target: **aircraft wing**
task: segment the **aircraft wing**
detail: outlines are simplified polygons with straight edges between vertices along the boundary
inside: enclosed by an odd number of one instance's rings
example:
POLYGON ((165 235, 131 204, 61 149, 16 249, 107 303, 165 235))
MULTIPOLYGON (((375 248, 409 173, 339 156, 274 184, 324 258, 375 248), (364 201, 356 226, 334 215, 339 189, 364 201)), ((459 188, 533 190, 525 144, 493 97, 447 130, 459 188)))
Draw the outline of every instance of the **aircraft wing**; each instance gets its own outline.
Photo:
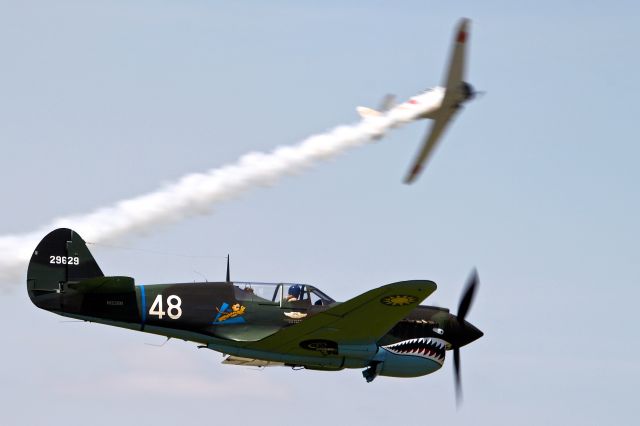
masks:
POLYGON ((247 343, 246 347, 251 349, 296 354, 309 355, 309 350, 301 348, 300 343, 309 340, 328 340, 341 344, 357 345, 374 343, 387 333, 395 324, 404 318, 438 287, 434 282, 425 280, 414 280, 393 283, 369 291, 327 310, 314 315, 298 324, 289 327, 259 341, 247 343))
POLYGON ((469 19, 464 18, 460 22, 456 30, 449 66, 445 79, 445 87, 448 93, 455 93, 464 79, 465 69, 466 46, 468 38, 468 28, 470 23, 469 19))
POLYGON ((447 72, 445 78, 445 95, 442 101, 442 109, 432 124, 430 131, 418 153, 410 170, 404 181, 408 184, 412 183, 420 173, 425 163, 451 120, 457 109, 454 105, 456 97, 464 80, 465 68, 466 47, 468 39, 470 20, 465 18, 458 23, 454 37, 453 47, 447 72))
POLYGON ((404 183, 409 184, 413 182, 420 173, 424 165, 440 138, 456 111, 456 108, 451 107, 442 110, 432 123, 430 131, 419 151, 408 174, 405 178, 404 183))

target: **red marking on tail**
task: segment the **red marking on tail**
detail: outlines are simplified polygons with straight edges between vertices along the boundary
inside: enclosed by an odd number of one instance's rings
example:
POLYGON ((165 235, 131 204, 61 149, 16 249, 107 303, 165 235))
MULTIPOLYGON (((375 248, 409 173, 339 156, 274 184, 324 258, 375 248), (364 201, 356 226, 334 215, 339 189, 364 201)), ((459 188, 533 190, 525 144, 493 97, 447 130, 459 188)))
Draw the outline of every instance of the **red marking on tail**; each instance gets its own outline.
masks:
POLYGON ((465 43, 467 35, 468 34, 464 31, 460 31, 458 34, 457 40, 457 43, 465 43))

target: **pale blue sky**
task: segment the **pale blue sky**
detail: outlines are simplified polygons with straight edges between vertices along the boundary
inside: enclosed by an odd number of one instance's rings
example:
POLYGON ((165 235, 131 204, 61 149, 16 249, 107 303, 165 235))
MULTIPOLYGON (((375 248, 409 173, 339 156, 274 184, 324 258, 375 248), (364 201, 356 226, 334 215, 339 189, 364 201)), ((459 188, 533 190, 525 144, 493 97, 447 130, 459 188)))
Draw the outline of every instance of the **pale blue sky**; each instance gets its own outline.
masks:
POLYGON ((428 303, 456 308, 464 280, 474 265, 480 270, 481 288, 469 318, 486 336, 461 351, 465 406, 456 413, 451 362, 433 375, 411 380, 381 378, 367 385, 357 370, 329 373, 277 369, 259 371, 220 365, 221 355, 173 340, 162 348, 147 346, 161 338, 104 326, 66 323, 30 304, 22 281, 0 295, 0 330, 3 336, 0 424, 142 424, 234 422, 274 424, 343 422, 352 424, 425 423, 470 424, 635 424, 635 392, 640 378, 637 312, 640 218, 637 115, 640 29, 636 2, 536 2, 525 5, 508 2, 344 2, 82 1, 34 1, 0 2, 0 130, 3 197, 0 234, 31 232, 58 216, 83 212, 155 189, 186 174, 226 164, 249 151, 271 149, 356 120, 355 105, 375 105, 387 91, 404 98, 441 81, 454 23, 463 15, 472 19, 469 81, 488 95, 465 106, 418 183, 405 187, 401 182, 427 123, 415 123, 309 171, 217 206, 211 215, 187 220, 122 243, 137 248, 211 257, 196 259, 98 247, 93 252, 105 273, 135 276, 138 283, 223 279, 225 253, 232 253, 232 277, 244 280, 310 282, 340 301, 391 281, 424 278, 440 285, 428 303))

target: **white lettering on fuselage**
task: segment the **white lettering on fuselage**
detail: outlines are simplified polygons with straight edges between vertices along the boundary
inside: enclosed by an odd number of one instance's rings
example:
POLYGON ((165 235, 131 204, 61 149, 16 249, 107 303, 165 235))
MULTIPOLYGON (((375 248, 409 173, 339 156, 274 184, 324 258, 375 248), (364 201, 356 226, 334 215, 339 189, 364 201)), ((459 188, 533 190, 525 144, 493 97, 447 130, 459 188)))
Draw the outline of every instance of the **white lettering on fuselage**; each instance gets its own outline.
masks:
POLYGON ((163 300, 162 295, 157 295, 153 302, 151 307, 148 312, 150 316, 156 316, 160 319, 162 319, 166 313, 169 318, 174 320, 180 318, 182 314, 181 304, 182 302, 180 297, 176 295, 171 295, 166 298, 167 308, 166 312, 163 309, 163 300))

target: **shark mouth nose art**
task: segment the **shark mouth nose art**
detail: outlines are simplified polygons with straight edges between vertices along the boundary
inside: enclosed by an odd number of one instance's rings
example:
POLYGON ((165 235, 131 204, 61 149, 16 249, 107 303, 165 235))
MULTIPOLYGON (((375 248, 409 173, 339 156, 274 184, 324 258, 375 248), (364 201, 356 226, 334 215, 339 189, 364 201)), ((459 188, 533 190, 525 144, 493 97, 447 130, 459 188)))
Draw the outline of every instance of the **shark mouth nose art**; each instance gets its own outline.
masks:
POLYGON ((443 340, 435 338, 417 338, 407 340, 383 347, 383 348, 392 353, 404 356, 416 356, 432 360, 442 365, 444 362, 447 343, 443 340))

